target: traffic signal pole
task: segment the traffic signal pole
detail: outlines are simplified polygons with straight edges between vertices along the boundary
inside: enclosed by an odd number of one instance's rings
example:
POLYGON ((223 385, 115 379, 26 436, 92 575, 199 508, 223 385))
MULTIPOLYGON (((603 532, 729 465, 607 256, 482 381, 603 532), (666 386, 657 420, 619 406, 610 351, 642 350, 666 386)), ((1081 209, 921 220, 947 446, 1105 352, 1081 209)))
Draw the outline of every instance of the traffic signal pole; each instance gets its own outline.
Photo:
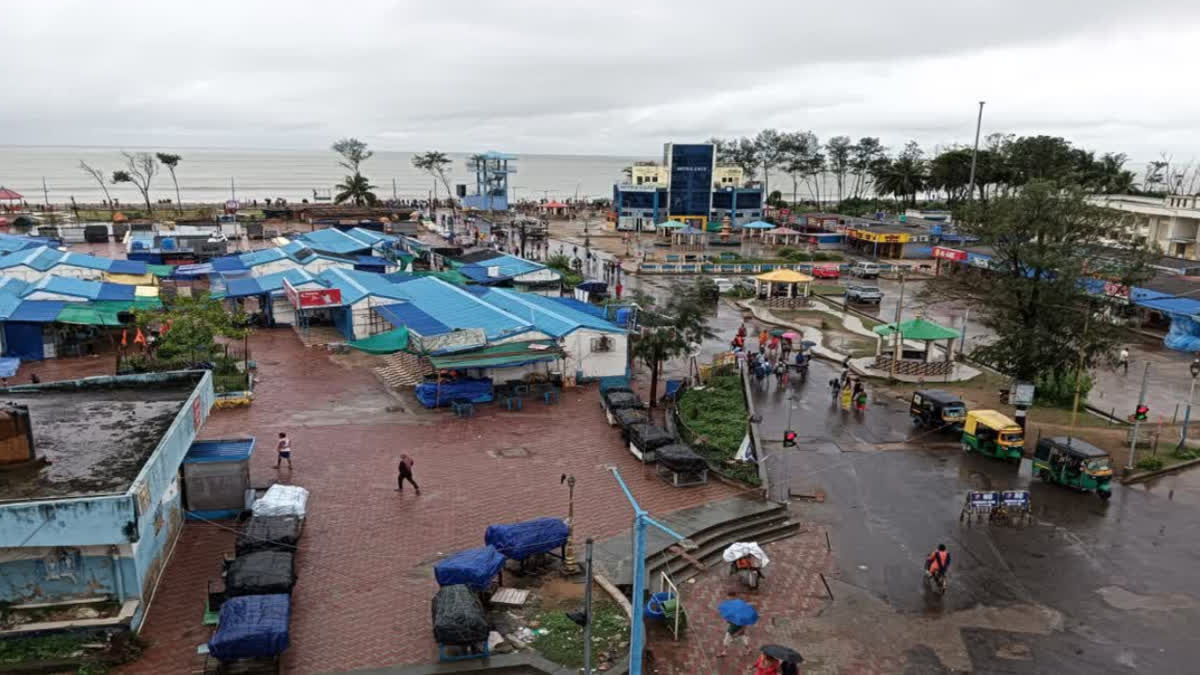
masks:
POLYGON ((1137 413, 1144 405, 1150 364, 1148 361, 1145 365, 1137 407, 1135 410, 1135 415, 1133 433, 1131 438, 1129 458, 1127 468, 1130 470, 1134 469, 1135 451, 1141 419, 1137 413))

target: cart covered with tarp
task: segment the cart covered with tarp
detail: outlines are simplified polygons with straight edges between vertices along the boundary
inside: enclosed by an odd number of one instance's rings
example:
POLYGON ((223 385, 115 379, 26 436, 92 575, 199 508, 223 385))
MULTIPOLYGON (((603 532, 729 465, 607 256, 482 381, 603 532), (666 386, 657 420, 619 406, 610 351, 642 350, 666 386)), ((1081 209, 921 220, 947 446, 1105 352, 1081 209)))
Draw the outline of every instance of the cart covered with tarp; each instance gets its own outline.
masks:
POLYGON ((620 428, 622 437, 625 441, 629 441, 629 429, 632 425, 648 423, 649 419, 648 414, 643 409, 628 408, 614 411, 613 416, 617 424, 620 428))
POLYGON ((230 598, 221 606, 219 627, 208 642, 209 653, 219 661, 227 662, 245 659, 271 659, 286 650, 289 646, 290 596, 286 594, 270 594, 230 598))
POLYGON ((708 466, 706 460, 688 446, 681 444, 671 444, 655 449, 655 455, 658 464, 656 470, 657 475, 665 481, 676 487, 707 484, 708 466))
POLYGON ((226 597, 231 598, 240 596, 282 594, 290 593, 295 583, 294 560, 293 553, 282 551, 260 551, 237 557, 228 563, 225 576, 226 597))
POLYGON ((486 591, 503 568, 506 558, 493 546, 489 545, 484 547, 467 550, 449 556, 434 566, 434 574, 439 586, 462 584, 476 591, 486 591))
POLYGON ((661 447, 675 443, 675 438, 669 431, 651 423, 641 423, 631 425, 628 431, 630 452, 641 461, 652 462, 656 460, 656 450, 661 447))
POLYGON ((645 406, 637 394, 627 387, 615 386, 601 392, 601 404, 605 411, 610 426, 617 423, 614 415, 617 410, 628 409, 641 409, 645 406))
MULTIPOLYGON (((535 554, 551 552, 557 549, 565 549, 568 533, 567 524, 560 518, 545 517, 512 524, 500 524, 488 526, 485 533, 485 544, 492 546, 502 555, 511 559, 521 561, 535 554)), ((565 551, 559 555, 565 557, 565 551)))
POLYGON ((453 380, 440 382, 434 381, 423 382, 415 387, 415 394, 419 401, 427 408, 435 408, 449 405, 455 401, 465 401, 473 403, 488 403, 494 399, 493 383, 490 378, 475 379, 471 378, 460 378, 453 380))
POLYGON ((267 550, 294 551, 301 533, 301 519, 294 516, 253 516, 236 539, 235 550, 237 556, 244 556, 254 552, 267 550))
POLYGON ((263 496, 254 502, 252 506, 252 515, 256 517, 277 516, 293 516, 301 519, 305 518, 309 493, 305 488, 292 485, 275 484, 270 487, 263 496))
POLYGON ((487 639, 489 632, 489 626, 481 603, 477 595, 464 584, 455 584, 441 587, 434 597, 432 603, 432 614, 434 638, 439 647, 439 656, 441 660, 452 660, 474 657, 486 657, 488 653, 487 639), (449 647, 469 648, 471 651, 464 655, 452 656, 445 649, 449 647))

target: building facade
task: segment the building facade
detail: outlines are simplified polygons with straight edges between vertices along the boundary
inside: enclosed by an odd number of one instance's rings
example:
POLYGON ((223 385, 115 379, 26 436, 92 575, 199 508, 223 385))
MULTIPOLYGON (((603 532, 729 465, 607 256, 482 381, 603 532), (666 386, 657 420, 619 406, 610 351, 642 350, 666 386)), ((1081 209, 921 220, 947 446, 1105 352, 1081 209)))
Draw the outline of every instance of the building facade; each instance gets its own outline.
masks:
POLYGON ((666 143, 661 166, 643 163, 632 166, 629 182, 614 185, 612 221, 620 231, 652 231, 655 225, 667 220, 680 222, 698 229, 719 230, 727 217, 734 227, 740 223, 761 219, 763 215, 763 195, 760 187, 745 185, 744 172, 740 167, 716 165, 716 147, 709 143, 696 144, 666 143))
POLYGON ((1200 198, 1194 195, 1169 195, 1163 198, 1125 195, 1109 195, 1093 198, 1093 203, 1129 214, 1132 218, 1128 226, 1130 232, 1137 238, 1148 243, 1156 244, 1165 255, 1192 260, 1200 260, 1200 198))

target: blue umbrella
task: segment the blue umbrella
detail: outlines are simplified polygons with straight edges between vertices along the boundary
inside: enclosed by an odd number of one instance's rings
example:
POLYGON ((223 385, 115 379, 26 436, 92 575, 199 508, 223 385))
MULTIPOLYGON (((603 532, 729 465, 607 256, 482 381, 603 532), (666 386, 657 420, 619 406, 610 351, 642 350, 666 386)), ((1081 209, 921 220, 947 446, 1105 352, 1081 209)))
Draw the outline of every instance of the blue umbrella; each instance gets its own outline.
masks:
POLYGON ((804 340, 800 343, 803 348, 810 348, 818 344, 814 341, 808 340, 804 340))
POLYGON ((718 607, 718 611, 724 620, 732 624, 739 626, 749 626, 755 624, 758 619, 758 614, 756 609, 751 605, 740 599, 732 599, 722 602, 718 607))

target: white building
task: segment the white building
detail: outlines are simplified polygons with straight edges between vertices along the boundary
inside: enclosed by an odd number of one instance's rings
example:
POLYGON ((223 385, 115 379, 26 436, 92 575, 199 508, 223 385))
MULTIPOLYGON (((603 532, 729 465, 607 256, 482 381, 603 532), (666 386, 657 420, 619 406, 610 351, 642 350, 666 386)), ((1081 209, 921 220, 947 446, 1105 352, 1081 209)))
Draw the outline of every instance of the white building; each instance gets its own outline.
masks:
POLYGON ((1193 195, 1170 195, 1164 198, 1123 195, 1107 195, 1093 198, 1092 203, 1134 215, 1131 232, 1142 240, 1157 244, 1165 255, 1194 260, 1200 259, 1200 197, 1193 195))

